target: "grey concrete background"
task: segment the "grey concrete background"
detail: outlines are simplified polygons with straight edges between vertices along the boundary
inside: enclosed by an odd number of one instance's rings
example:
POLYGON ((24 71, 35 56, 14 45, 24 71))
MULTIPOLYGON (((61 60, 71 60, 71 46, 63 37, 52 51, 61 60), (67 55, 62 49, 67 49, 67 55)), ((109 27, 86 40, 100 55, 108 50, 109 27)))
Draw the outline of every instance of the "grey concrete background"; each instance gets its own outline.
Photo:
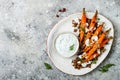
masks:
POLYGON ((0 0, 0 80, 120 80, 120 1, 118 0, 0 0), (111 50, 109 55, 100 66, 90 73, 83 76, 74 76, 66 74, 56 69, 56 68, 51 62, 46 52, 46 43, 47 36, 49 32, 56 23, 65 17, 73 13, 80 12, 82 12, 81 11, 83 7, 85 7, 87 11, 93 11, 98 10, 100 14, 102 14, 112 21, 113 24, 115 29, 115 38, 112 49, 111 50), (110 70, 104 74, 99 72, 99 68, 108 63, 114 63, 116 66, 110 68, 110 70), (55 17, 59 9, 64 7, 68 10, 65 13, 61 13, 59 18, 55 17), (46 70, 44 66, 44 62, 45 62, 49 63, 52 67, 54 69, 50 70, 46 70))

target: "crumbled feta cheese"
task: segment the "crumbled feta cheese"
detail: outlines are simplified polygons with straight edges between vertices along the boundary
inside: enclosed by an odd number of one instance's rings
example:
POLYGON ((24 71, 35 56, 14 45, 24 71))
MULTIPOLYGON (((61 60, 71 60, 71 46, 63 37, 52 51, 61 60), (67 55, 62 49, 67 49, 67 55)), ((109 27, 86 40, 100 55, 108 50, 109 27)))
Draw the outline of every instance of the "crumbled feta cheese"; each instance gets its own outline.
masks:
POLYGON ((87 53, 85 52, 82 54, 85 55, 87 53))
POLYGON ((101 49, 97 49, 97 53, 100 54, 101 53, 100 50, 101 49))
POLYGON ((87 67, 88 64, 91 64, 91 61, 87 61, 89 62, 85 62, 81 64, 83 68, 84 67, 87 67))
POLYGON ((90 46, 90 40, 88 38, 85 42, 85 44, 86 46, 90 46))
POLYGON ((87 59, 88 57, 89 56, 84 57, 87 59))
POLYGON ((82 57, 82 55, 77 56, 81 59, 82 57))
POLYGON ((98 40, 98 36, 93 36, 92 39, 93 41, 97 41, 98 40))
POLYGON ((96 28, 95 26, 93 30, 96 30, 96 28))
POLYGON ((81 61, 76 62, 79 64, 81 64, 81 61))
POLYGON ((99 25, 101 25, 101 22, 96 23, 99 25))
POLYGON ((85 31, 86 34, 89 30, 86 26, 85 31))
POLYGON ((86 67, 87 66, 87 62, 80 64, 83 66, 81 67, 86 67))
POLYGON ((86 26, 88 26, 88 23, 86 23, 86 26))
POLYGON ((88 61, 87 64, 91 64, 91 61, 88 61))
POLYGON ((96 55, 92 56, 95 58, 96 58, 96 55))
POLYGON ((88 30, 91 31, 93 30, 93 27, 92 27, 88 30))

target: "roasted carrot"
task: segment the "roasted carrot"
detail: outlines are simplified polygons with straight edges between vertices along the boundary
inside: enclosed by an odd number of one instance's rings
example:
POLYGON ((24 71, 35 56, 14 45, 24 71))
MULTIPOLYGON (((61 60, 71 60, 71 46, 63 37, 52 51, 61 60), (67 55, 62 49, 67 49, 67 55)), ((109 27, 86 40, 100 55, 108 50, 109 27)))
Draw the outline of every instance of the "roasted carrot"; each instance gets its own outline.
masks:
MULTIPOLYGON (((86 61, 89 61, 94 59, 98 57, 100 54, 99 55, 96 51, 94 54, 89 57, 86 61)), ((109 40, 108 38, 104 40, 103 41, 100 46, 101 49, 109 40)))
POLYGON ((93 36, 98 36, 98 35, 101 31, 103 27, 104 23, 103 23, 100 25, 99 26, 94 33, 93 36))
MULTIPOLYGON (((86 46, 84 50, 83 51, 83 52, 87 52, 94 46, 86 46)), ((94 44, 93 43, 93 45, 94 45, 94 44)))
POLYGON ((84 31, 80 31, 80 41, 81 43, 84 37, 84 31))
POLYGON ((96 23, 98 11, 96 9, 96 11, 91 21, 89 28, 89 32, 88 32, 86 37, 85 40, 89 39, 91 37, 93 28, 94 28, 96 23))
MULTIPOLYGON (((105 23, 103 23, 100 25, 99 26, 96 30, 92 36, 93 37, 94 36, 98 36, 98 35, 101 31, 103 27, 103 24, 105 23)), ((93 44, 89 45, 91 46, 87 46, 82 50, 85 52, 86 52, 92 48, 93 44)), ((92 37, 90 40, 91 44, 92 42, 92 37)))
POLYGON ((88 59, 99 47, 100 49, 100 45, 105 37, 106 33, 102 33, 102 34, 98 40, 94 45, 92 49, 88 52, 86 57, 84 58, 88 59))
POLYGON ((101 49, 109 40, 108 38, 104 40, 103 41, 100 46, 101 49))
POLYGON ((91 56, 90 57, 87 61, 88 61, 92 60, 96 58, 101 54, 98 54, 97 52, 95 53, 91 56))
MULTIPOLYGON (((95 53, 94 54, 90 56, 90 58, 85 61, 89 61, 92 60, 96 58, 101 54, 98 54, 97 52, 95 53)), ((108 41, 112 38, 108 38, 104 40, 103 40, 100 46, 100 50, 108 41)))
MULTIPOLYGON (((93 59, 98 57, 100 54, 98 54, 97 52, 93 54, 87 61, 89 61, 93 59)), ((108 38, 104 40, 103 40, 100 46, 101 49, 109 40, 109 38, 108 38)))
POLYGON ((94 15, 90 24, 89 29, 93 30, 94 27, 97 20, 97 16, 98 12, 96 9, 95 15, 94 15))
POLYGON ((80 42, 82 42, 84 37, 84 33, 86 32, 84 32, 86 25, 86 15, 85 8, 83 8, 82 16, 81 20, 80 31, 80 39, 79 37, 80 42))
POLYGON ((86 24, 86 12, 84 7, 83 9, 81 21, 81 24, 86 24))
MULTIPOLYGON (((93 54, 87 61, 88 61, 92 60, 96 58, 101 54, 98 54, 97 52, 93 54)), ((110 39, 108 38, 104 40, 103 40, 100 46, 100 50, 110 39)))
POLYGON ((86 40, 90 38, 92 34, 92 32, 88 32, 85 39, 86 40))

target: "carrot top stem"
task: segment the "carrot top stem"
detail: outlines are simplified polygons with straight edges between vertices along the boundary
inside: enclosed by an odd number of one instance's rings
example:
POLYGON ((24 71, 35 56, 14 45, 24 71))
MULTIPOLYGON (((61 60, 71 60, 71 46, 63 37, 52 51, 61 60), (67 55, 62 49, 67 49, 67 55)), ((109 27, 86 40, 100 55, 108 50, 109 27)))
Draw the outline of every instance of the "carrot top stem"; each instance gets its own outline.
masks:
POLYGON ((83 14, 86 14, 85 9, 84 7, 83 10, 83 14))
POLYGON ((98 11, 96 9, 95 16, 96 17, 97 17, 98 11))

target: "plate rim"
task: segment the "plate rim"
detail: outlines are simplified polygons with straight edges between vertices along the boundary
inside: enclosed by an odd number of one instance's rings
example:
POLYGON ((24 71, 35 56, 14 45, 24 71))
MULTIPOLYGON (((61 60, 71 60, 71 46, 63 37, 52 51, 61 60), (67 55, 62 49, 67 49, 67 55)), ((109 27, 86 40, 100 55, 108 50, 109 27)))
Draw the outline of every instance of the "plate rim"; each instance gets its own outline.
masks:
MULTIPOLYGON (((81 14, 83 12, 76 12, 78 13, 74 13, 62 18, 62 19, 59 20, 51 29, 48 34, 46 41, 46 52, 48 55, 48 56, 50 59, 52 63, 56 68, 57 69, 61 72, 65 73, 70 75, 81 76, 85 75, 93 71, 99 66, 101 66, 99 65, 103 63, 104 60, 105 62, 105 60, 109 54, 112 48, 113 44, 115 37, 114 39, 115 36, 114 27, 110 19, 109 19, 103 15, 99 13, 99 15, 107 19, 111 24, 113 28, 113 38, 112 43, 110 47, 110 51, 109 49, 107 56, 103 59, 103 61, 90 71, 86 72, 88 73, 80 74, 76 74, 68 73, 58 68, 53 61, 53 59, 52 59, 48 49, 48 40, 50 35, 54 29, 56 27, 58 27, 56 26, 64 20, 73 15, 77 14, 81 14)), ((86 13, 89 13, 87 14, 92 13, 93 14, 95 12, 90 11, 86 11, 86 13)))

